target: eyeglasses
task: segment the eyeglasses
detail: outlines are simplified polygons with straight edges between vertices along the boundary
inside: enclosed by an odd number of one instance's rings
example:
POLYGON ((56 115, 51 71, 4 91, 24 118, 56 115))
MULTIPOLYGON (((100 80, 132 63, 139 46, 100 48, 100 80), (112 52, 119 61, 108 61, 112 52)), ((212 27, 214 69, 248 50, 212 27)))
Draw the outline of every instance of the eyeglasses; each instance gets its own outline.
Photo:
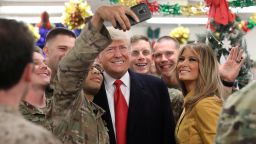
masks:
POLYGON ((93 64, 90 68, 89 71, 93 71, 91 70, 95 69, 101 73, 102 75, 104 71, 104 70, 101 65, 97 64, 93 64))

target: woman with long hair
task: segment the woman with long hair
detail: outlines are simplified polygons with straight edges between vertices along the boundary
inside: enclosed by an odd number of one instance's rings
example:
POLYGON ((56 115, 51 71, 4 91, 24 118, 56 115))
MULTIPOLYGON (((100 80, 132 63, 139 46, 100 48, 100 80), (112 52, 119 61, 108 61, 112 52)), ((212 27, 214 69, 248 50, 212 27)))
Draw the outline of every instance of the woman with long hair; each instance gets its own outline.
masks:
POLYGON ((216 127, 220 113, 222 105, 222 101, 223 87, 220 77, 218 67, 218 63, 216 57, 213 52, 211 48, 205 44, 199 43, 189 44, 183 47, 180 52, 178 59, 177 68, 177 74, 184 96, 184 108, 182 113, 176 126, 176 134, 177 142, 184 144, 189 143, 198 144, 202 143, 206 144, 213 143, 216 132, 216 127))

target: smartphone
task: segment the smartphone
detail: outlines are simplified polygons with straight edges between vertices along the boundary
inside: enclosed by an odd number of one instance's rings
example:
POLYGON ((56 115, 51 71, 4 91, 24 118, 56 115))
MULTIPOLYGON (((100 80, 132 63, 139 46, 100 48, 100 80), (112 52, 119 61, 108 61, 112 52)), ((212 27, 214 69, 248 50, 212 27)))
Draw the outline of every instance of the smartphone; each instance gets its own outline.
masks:
MULTIPOLYGON (((139 23, 144 21, 150 19, 152 16, 152 14, 148 7, 145 3, 140 3, 136 5, 131 7, 131 10, 136 14, 140 21, 139 22, 139 23)), ((128 18, 130 22, 131 26, 137 24, 138 22, 135 21, 131 16, 127 15, 128 18)), ((121 29, 121 27, 117 21, 117 25, 116 28, 121 29)))

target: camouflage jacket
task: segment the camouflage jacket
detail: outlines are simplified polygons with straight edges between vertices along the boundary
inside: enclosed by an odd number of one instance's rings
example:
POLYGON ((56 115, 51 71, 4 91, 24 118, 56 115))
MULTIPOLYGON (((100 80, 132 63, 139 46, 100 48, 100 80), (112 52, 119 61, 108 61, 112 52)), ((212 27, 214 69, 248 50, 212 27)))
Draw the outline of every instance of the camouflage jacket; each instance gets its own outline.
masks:
POLYGON ((176 125, 177 121, 178 121, 183 109, 184 97, 181 91, 177 89, 173 88, 168 88, 168 92, 170 97, 172 109, 173 110, 173 114, 175 123, 176 125))
POLYGON ((105 48, 111 41, 109 34, 104 26, 101 31, 101 33, 97 32, 92 26, 90 22, 85 25, 85 26, 80 35, 76 40, 75 45, 62 59, 59 64, 59 67, 56 76, 53 81, 54 88, 53 95, 52 107, 50 115, 51 120, 53 128, 53 133, 66 144, 108 144, 109 140, 107 130, 104 125, 102 121, 101 117, 103 110, 92 104, 92 106, 86 99, 86 97, 82 91, 82 85, 89 67, 90 63, 92 63, 101 50, 105 48))
POLYGON ((47 99, 46 106, 45 108, 37 108, 28 103, 24 101, 22 101, 19 107, 21 113, 25 118, 26 119, 34 123, 42 126, 49 130, 51 130, 52 129, 50 124, 48 120, 46 118, 46 114, 47 114, 49 110, 51 105, 51 101, 47 99))
POLYGON ((1 143, 6 144, 56 144, 60 144, 61 142, 45 129, 30 122, 24 119, 17 109, 15 109, 11 107, 0 105, 0 130, 1 128, 0 135, 0 139, 1 143))
MULTIPOLYGON (((167 85, 168 87, 168 91, 170 98, 172 109, 173 114, 175 123, 176 126, 177 121, 178 121, 183 109, 184 97, 182 93, 179 89, 180 88, 174 87, 170 86, 172 85, 167 85)), ((161 75, 156 75, 158 74, 154 75, 155 76, 160 78, 161 79, 162 79, 161 75)))
POLYGON ((19 108, 20 110, 20 111, 25 118, 26 119, 30 121, 39 125, 43 125, 46 119, 45 118, 45 113, 43 109, 40 109, 35 107, 28 103, 24 101, 22 101, 19 108))
POLYGON ((220 117, 218 126, 217 131, 216 139, 215 139, 217 144, 249 144, 256 143, 256 107, 255 109, 256 101, 256 96, 255 98, 256 90, 256 81, 254 81, 242 89, 234 93, 230 96, 229 96, 224 105, 221 116, 220 117))

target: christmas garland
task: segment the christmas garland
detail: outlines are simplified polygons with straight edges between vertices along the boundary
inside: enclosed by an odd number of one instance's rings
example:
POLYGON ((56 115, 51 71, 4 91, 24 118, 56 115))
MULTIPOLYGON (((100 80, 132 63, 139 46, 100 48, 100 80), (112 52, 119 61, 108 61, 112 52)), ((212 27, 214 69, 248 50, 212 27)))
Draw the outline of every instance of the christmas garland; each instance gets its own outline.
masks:
MULTIPOLYGON (((137 4, 141 2, 145 2, 149 7, 150 11, 154 13, 158 13, 164 15, 178 15, 189 16, 202 15, 206 15, 208 9, 202 2, 194 3, 196 4, 181 5, 177 3, 175 4, 171 4, 167 3, 161 4, 158 3, 158 0, 150 0, 110 0, 110 3, 114 4, 118 4, 125 5, 130 7, 137 4)), ((229 6, 233 8, 243 7, 256 6, 256 1, 254 0, 235 0, 229 2, 229 6)))

